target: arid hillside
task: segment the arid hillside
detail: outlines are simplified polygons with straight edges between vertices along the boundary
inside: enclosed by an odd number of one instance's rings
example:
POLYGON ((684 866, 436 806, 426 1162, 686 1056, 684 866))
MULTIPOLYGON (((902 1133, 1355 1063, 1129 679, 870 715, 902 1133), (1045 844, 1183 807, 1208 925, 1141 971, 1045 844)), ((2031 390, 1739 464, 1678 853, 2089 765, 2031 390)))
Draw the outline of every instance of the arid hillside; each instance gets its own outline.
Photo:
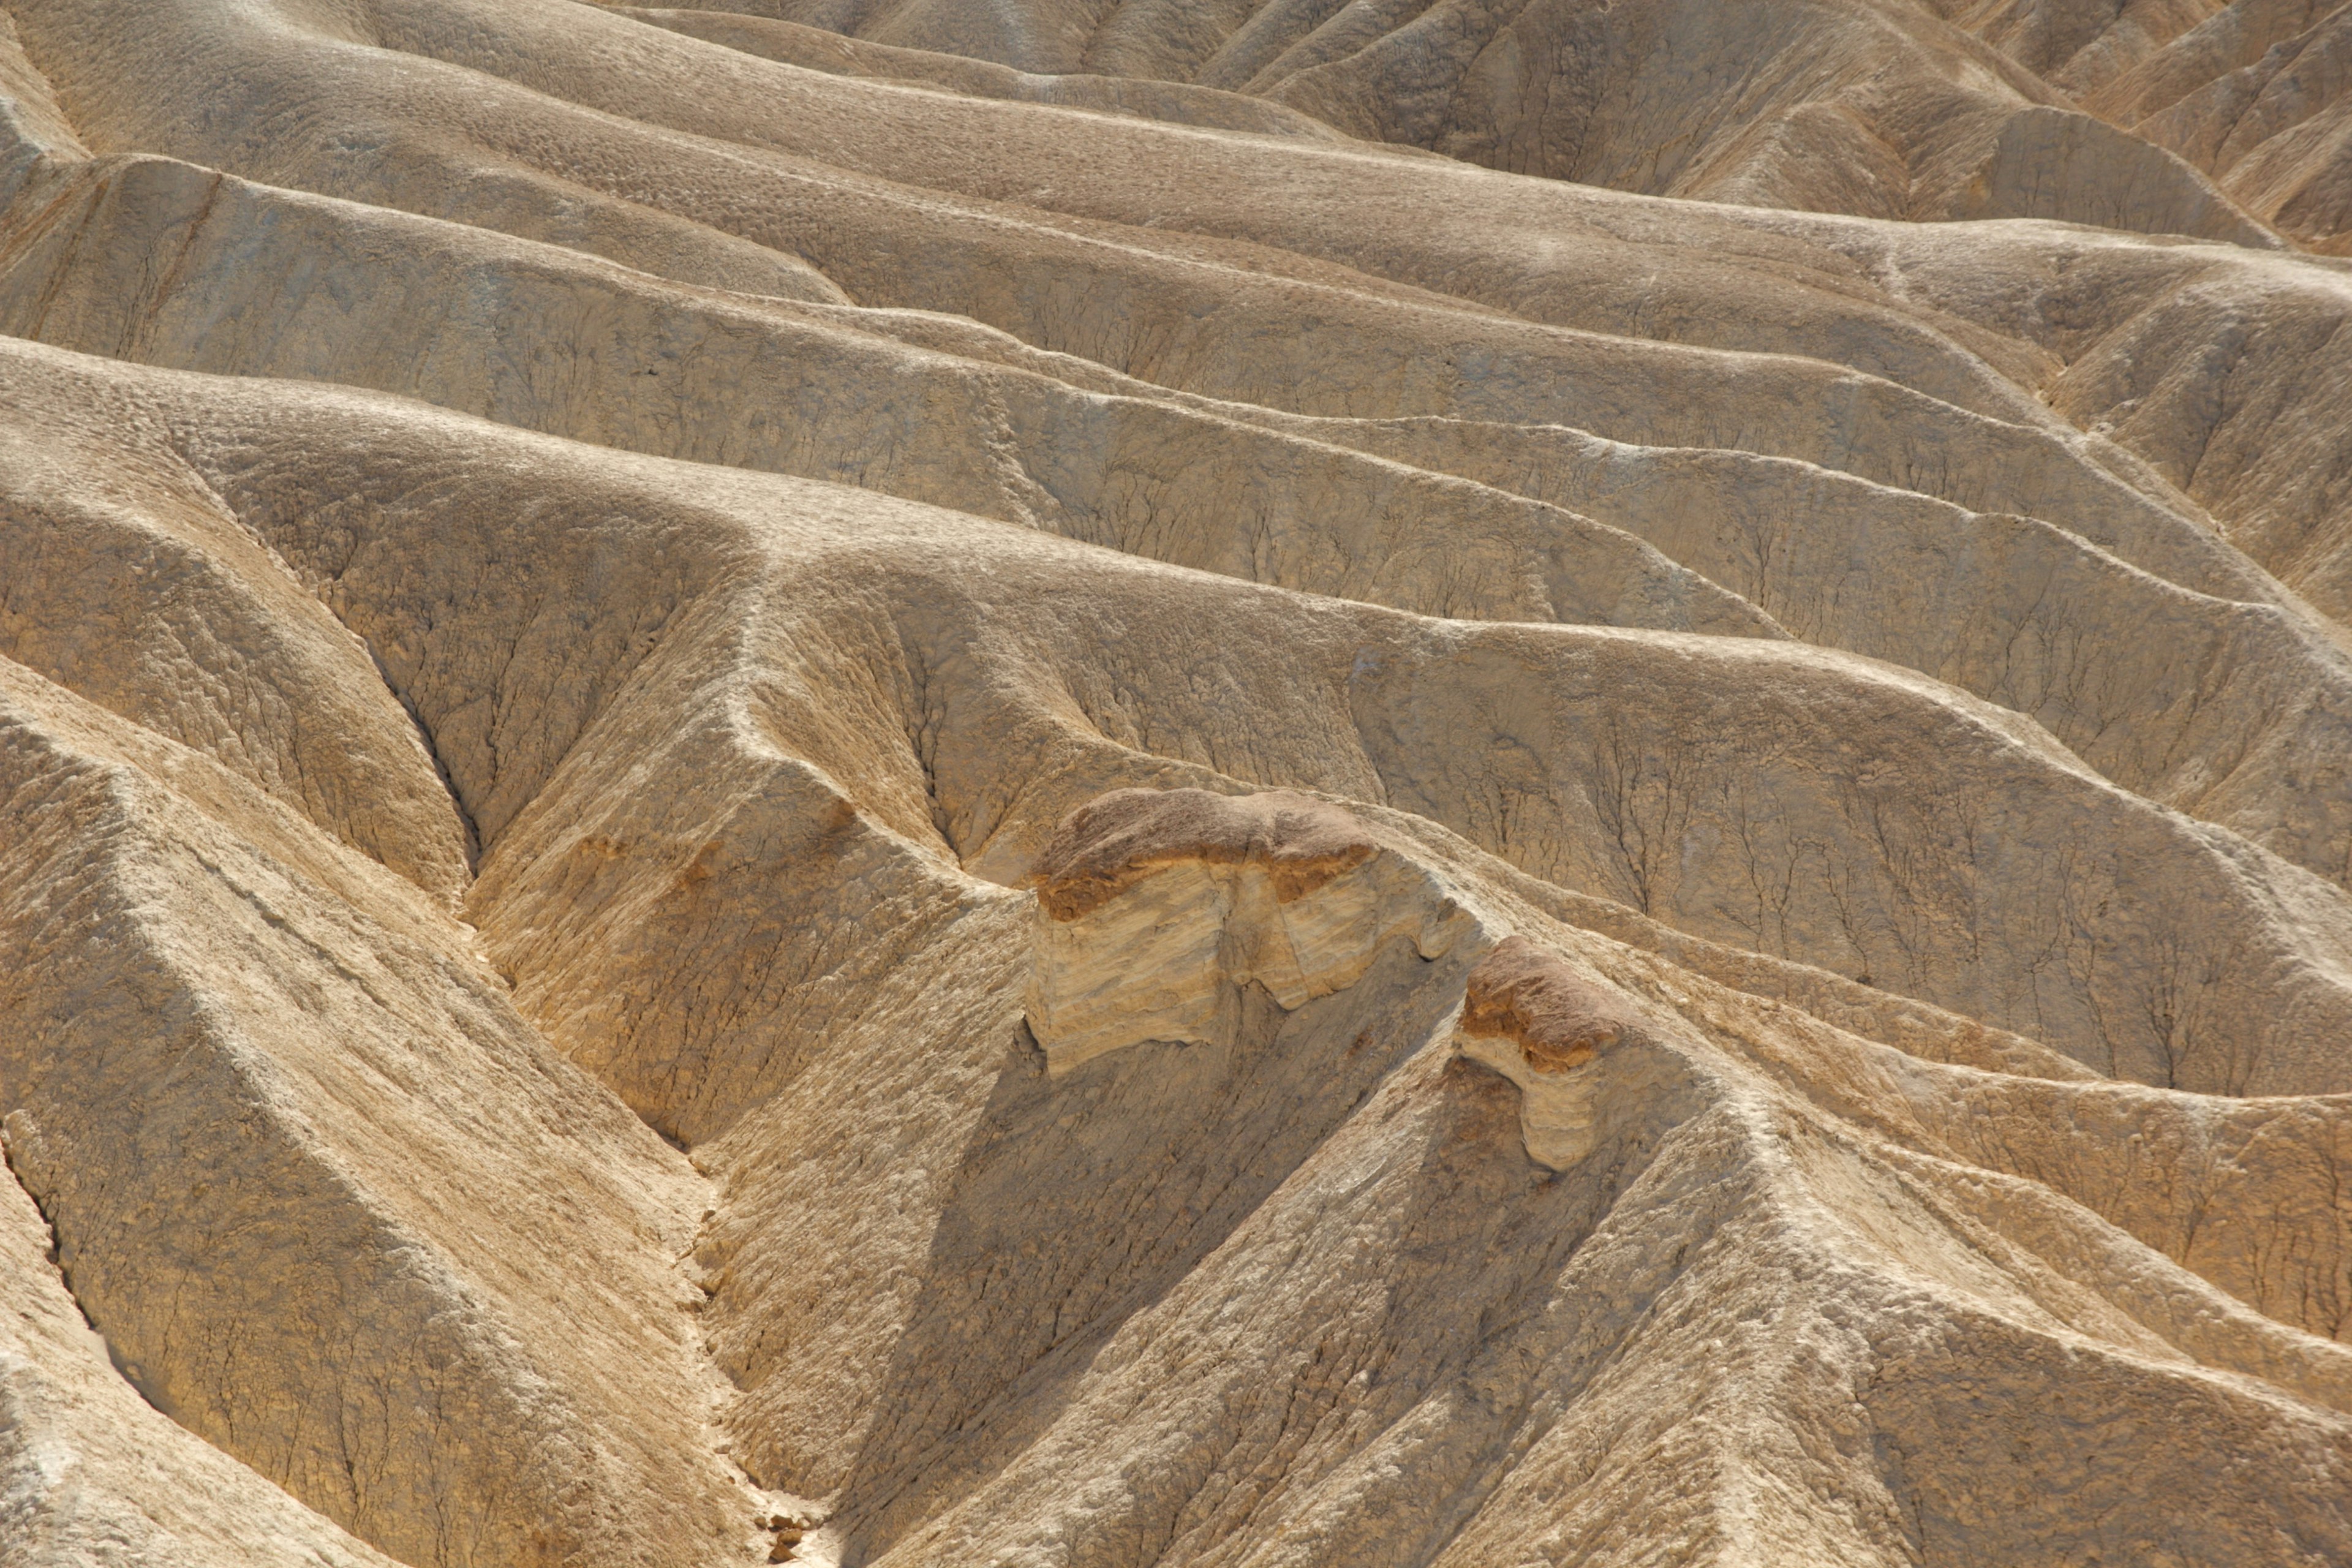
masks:
POLYGON ((705 10, 629 10, 625 14, 749 51, 843 74, 915 79, 997 96, 990 78, 936 58, 954 54, 1134 95, 1144 82, 1180 83, 1292 107, 1360 137, 1421 146, 1491 166, 1660 195, 1901 219, 2045 217, 2154 233, 2182 233, 2352 253, 2352 8, 2336 0, 713 0, 705 10))
POLYGON ((2352 11, 2294 0, 1922 5, 1897 0, 737 0, 702 11, 559 0, 0 0, 0 1568, 1642 1568, 2329 1567, 2352 1556, 2352 11))

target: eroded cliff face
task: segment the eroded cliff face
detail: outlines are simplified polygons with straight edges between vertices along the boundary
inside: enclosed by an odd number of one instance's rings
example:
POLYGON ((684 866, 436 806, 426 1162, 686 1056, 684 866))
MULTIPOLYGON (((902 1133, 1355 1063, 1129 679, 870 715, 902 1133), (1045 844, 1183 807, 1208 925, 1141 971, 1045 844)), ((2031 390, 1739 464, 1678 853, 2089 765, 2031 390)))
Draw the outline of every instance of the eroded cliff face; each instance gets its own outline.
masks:
POLYGON ((2352 1559, 2352 292, 2340 262, 2339 12, 2284 1, 2101 6, 840 4, 753 0, 702 11, 540 0, 0 0, 0 1563, 1175 1568, 1774 1563, 2332 1563, 2352 1559))

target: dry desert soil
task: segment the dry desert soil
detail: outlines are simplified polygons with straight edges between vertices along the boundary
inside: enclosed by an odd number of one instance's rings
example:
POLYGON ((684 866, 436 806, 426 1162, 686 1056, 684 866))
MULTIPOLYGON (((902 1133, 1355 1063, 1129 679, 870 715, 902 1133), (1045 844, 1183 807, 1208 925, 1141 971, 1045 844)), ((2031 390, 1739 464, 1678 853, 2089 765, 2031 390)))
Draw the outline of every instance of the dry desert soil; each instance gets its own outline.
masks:
POLYGON ((0 1566, 70 1568, 2252 1568, 2352 1564, 2352 6, 2334 0, 0 0, 0 1566))

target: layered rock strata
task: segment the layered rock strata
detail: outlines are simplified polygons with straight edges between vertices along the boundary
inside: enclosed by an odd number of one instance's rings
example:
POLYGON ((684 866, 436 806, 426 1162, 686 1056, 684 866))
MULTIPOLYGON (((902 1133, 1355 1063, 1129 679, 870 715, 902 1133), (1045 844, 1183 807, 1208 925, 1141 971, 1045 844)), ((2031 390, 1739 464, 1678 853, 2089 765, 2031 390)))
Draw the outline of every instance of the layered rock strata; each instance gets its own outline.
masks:
POLYGON ((558 1568, 1621 1564, 2352 1561, 2352 355, 2326 5, 1294 5, 739 2, 720 11, 515 0, 0 0, 0 1563, 558 1568))
POLYGON ((1643 1093, 1627 1086, 1627 1063, 1653 1050, 1639 1017, 1604 986, 1596 985, 1522 937, 1501 942, 1470 973, 1455 1039, 1463 1056, 1492 1068, 1517 1086, 1522 1095, 1522 1138, 1531 1160, 1555 1170, 1565 1170, 1594 1151, 1615 1102, 1643 1093))
POLYGON ((1287 791, 1232 797, 1190 789, 1118 791, 1079 808, 1061 824, 1032 870, 1038 900, 1037 957, 1026 1005, 1026 1023, 1056 1075, 1106 1052, 1144 1041, 1233 1044, 1241 1027, 1244 991, 1255 985, 1286 1012, 1354 984, 1390 940, 1407 940, 1424 961, 1444 956, 1474 931, 1475 925, 1425 877, 1388 857, 1344 809, 1287 791))

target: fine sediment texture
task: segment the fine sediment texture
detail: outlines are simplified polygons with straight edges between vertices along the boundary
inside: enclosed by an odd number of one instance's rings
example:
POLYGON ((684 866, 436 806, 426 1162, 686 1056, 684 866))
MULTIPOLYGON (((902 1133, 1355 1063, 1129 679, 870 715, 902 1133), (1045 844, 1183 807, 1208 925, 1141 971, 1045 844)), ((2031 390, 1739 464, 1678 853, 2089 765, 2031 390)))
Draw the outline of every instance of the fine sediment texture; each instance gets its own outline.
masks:
POLYGON ((1190 1568, 2336 1563, 2352 1560, 2352 12, 2318 0, 2090 4, 960 0, 0 0, 0 1567, 1190 1568))

